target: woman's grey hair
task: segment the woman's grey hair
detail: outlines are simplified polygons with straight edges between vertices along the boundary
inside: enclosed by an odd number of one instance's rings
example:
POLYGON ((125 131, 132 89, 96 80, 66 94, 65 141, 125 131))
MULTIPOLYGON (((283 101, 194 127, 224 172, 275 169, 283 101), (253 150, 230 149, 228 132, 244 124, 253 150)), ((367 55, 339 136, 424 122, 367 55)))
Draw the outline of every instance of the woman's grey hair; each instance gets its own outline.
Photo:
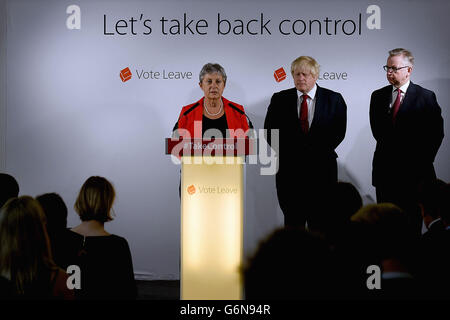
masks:
POLYGON ((414 58, 411 52, 410 51, 403 48, 395 48, 397 49, 390 50, 389 53, 389 57, 400 55, 402 55, 404 59, 405 60, 409 62, 412 67, 414 64, 414 58))
POLYGON ((222 76, 224 83, 226 83, 226 81, 227 77, 224 69, 220 64, 214 63, 206 63, 201 70, 199 75, 199 79, 200 83, 202 82, 205 75, 207 74, 218 73, 222 76))

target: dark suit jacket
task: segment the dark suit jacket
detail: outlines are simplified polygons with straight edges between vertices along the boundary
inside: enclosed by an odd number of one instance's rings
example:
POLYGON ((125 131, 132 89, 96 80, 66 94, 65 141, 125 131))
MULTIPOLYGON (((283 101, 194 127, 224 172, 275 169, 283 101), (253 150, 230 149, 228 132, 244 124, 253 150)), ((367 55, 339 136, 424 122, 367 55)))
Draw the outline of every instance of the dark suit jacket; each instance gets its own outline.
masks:
POLYGON ((422 285, 424 294, 428 298, 450 299, 450 294, 449 288, 450 286, 450 276, 449 272, 450 268, 450 257, 448 253, 450 249, 450 230, 441 229, 435 230, 435 223, 430 230, 424 234, 420 240, 417 257, 418 261, 417 266, 418 271, 417 273, 422 285))
POLYGON ((442 220, 439 220, 435 222, 428 228, 428 231, 423 235, 429 234, 433 234, 446 231, 445 230, 445 226, 442 220))
POLYGON ((273 149, 277 149, 270 139, 270 129, 280 129, 278 159, 279 169, 277 173, 277 189, 282 183, 292 184, 292 178, 301 176, 301 181, 309 183, 313 180, 319 183, 337 180, 336 148, 344 138, 346 130, 346 104, 341 94, 321 87, 317 86, 314 116, 308 134, 304 134, 301 129, 297 107, 298 97, 296 87, 276 93, 272 97, 265 120, 264 128, 268 130, 267 140, 273 149))
POLYGON ((393 123, 389 105, 392 99, 392 85, 387 86, 373 92, 371 97, 370 108, 370 122, 373 135, 377 142, 373 161, 372 182, 374 186, 417 183, 423 180, 432 179, 436 177, 433 165, 434 160, 443 138, 443 120, 441 116, 441 109, 438 104, 435 93, 411 82, 409 86, 396 117, 395 125, 393 123))
MULTIPOLYGON (((444 224, 441 220, 436 222, 421 236, 420 243, 421 247, 425 250, 430 252, 443 245, 443 239, 448 238, 445 234, 449 234, 445 228, 444 224)), ((443 253, 437 253, 438 256, 443 253)), ((438 251, 442 249, 437 249, 438 251)))

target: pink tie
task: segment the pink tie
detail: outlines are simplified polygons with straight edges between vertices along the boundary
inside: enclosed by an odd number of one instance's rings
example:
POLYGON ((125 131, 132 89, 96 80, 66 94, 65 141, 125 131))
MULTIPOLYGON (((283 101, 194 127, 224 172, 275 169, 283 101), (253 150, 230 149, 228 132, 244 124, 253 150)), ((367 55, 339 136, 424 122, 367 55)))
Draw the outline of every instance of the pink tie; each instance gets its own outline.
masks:
POLYGON ((395 122, 396 116, 398 112, 401 102, 401 95, 402 91, 400 89, 396 89, 398 92, 396 99, 393 106, 392 119, 395 124, 395 122))
POLYGON ((302 131, 306 134, 307 132, 308 134, 309 126, 308 117, 308 113, 307 98, 309 98, 309 96, 307 95, 302 95, 303 100, 302 101, 300 112, 300 122, 302 131))

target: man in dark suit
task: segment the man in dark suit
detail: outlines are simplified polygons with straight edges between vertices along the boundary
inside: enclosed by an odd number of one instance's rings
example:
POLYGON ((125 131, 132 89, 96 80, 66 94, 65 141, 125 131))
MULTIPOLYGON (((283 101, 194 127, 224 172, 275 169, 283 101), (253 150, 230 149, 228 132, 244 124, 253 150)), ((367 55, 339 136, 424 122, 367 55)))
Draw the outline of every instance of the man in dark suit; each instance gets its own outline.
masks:
POLYGON ((278 171, 276 175, 276 184, 278 200, 284 215, 285 226, 304 226, 307 220, 309 227, 319 223, 325 218, 319 213, 320 195, 337 182, 337 156, 335 149, 344 138, 346 130, 346 104, 341 94, 321 87, 316 84, 319 74, 319 65, 312 57, 302 56, 291 62, 291 72, 296 87, 273 94, 266 116, 264 126, 267 131, 267 141, 278 154, 278 171), (279 130, 279 145, 274 145, 271 140, 272 130, 279 130))
POLYGON ((420 207, 424 225, 426 226, 427 230, 422 236, 422 239, 426 239, 426 241, 430 241, 440 233, 445 231, 445 226, 440 216, 441 190, 446 186, 445 182, 439 179, 422 182, 418 189, 418 203, 420 207))
POLYGON ((448 253, 450 249, 450 184, 446 184, 441 181, 436 181, 429 190, 429 194, 425 198, 430 201, 422 201, 424 211, 430 211, 427 215, 441 218, 437 219, 430 223, 425 222, 429 230, 422 235, 417 253, 418 263, 417 267, 418 271, 418 275, 426 298, 442 299, 443 298, 450 299, 450 293, 449 289, 450 283, 450 257, 448 253))
POLYGON ((412 226, 420 235, 421 221, 420 214, 415 206, 418 188, 419 184, 436 178, 433 162, 443 139, 443 121, 440 108, 433 92, 411 82, 410 77, 413 68, 414 58, 408 50, 399 48, 390 51, 387 64, 384 68, 387 72, 387 79, 390 85, 377 90, 372 93, 370 105, 370 122, 373 135, 377 142, 373 160, 372 183, 376 188, 377 202, 392 202, 401 207, 410 214, 412 226))

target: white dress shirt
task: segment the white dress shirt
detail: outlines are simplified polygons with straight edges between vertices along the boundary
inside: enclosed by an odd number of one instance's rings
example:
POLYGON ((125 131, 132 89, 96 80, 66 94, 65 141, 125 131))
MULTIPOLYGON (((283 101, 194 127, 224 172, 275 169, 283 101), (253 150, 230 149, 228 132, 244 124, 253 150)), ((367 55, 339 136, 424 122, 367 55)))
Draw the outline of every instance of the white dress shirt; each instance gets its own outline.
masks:
MULTIPOLYGON (((313 88, 307 93, 306 94, 310 97, 307 99, 308 113, 308 119, 309 127, 310 129, 313 120, 315 108, 316 96, 317 85, 315 84, 313 88)), ((302 97, 303 93, 298 90, 297 91, 298 96, 297 105, 298 117, 300 117, 300 115, 301 105, 303 101, 302 97)))
MULTIPOLYGON (((404 85, 399 88, 401 91, 400 103, 402 103, 405 95, 410 83, 410 80, 408 80, 404 85)), ((391 110, 396 100, 398 93, 397 88, 394 86, 392 86, 392 97, 390 105, 389 106, 391 110)))

